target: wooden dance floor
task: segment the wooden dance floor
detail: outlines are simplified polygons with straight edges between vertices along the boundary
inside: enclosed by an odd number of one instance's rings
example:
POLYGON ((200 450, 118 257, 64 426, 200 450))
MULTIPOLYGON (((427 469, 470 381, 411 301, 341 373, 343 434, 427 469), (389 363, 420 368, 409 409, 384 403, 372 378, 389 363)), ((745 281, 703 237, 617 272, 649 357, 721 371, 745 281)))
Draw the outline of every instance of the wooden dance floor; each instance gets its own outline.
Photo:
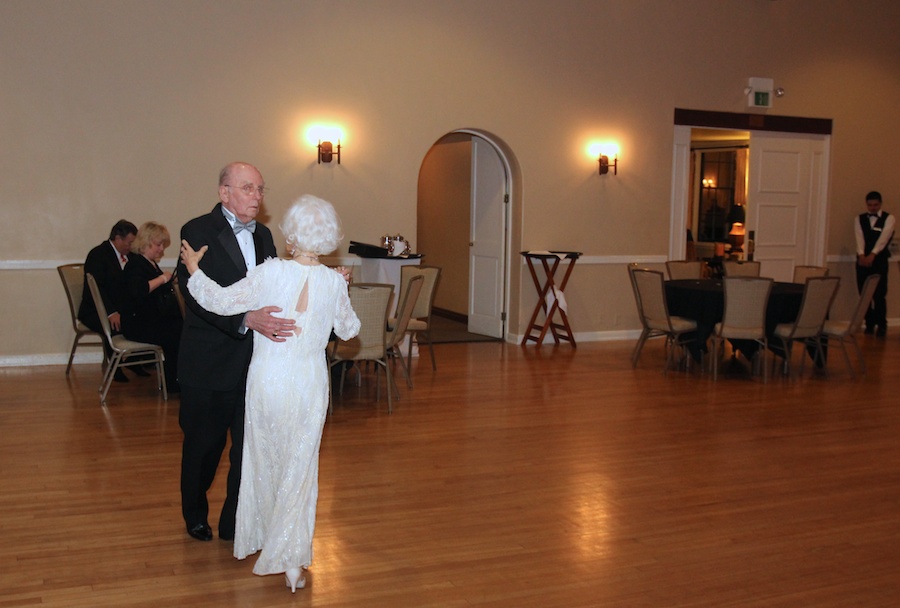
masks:
MULTIPOLYGON (((433 372, 426 352, 414 366, 414 389, 401 385, 402 397, 388 416, 386 400, 375 403, 373 378, 365 378, 361 390, 349 384, 326 425, 321 455, 320 492, 314 559, 306 588, 292 596, 281 578, 252 575, 253 558, 234 560, 228 541, 199 542, 187 537, 180 515, 178 397, 162 402, 150 377, 112 386, 107 408, 98 402, 99 365, 77 365, 67 380, 63 367, 0 368, 0 606, 101 607, 536 607, 888 607, 900 599, 900 380, 900 335, 881 340, 860 335, 869 365, 869 375, 852 379, 835 351, 829 377, 771 378, 768 384, 737 374, 713 383, 708 375, 673 371, 664 377, 662 342, 648 342, 637 370, 629 364, 632 341, 524 348, 501 343, 437 344, 438 372, 433 372)), ((211 494, 213 530, 224 490, 224 462, 211 494)))

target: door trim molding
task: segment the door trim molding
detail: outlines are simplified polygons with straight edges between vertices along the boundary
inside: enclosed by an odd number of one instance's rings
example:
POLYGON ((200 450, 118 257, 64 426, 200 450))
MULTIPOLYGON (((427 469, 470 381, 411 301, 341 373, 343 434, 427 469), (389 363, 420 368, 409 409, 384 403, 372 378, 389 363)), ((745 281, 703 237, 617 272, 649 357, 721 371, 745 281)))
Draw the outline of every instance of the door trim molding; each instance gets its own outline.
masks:
POLYGON ((674 108, 674 125, 718 128, 740 130, 771 131, 793 133, 801 133, 823 135, 832 135, 833 119, 826 119, 760 114, 738 113, 674 108))

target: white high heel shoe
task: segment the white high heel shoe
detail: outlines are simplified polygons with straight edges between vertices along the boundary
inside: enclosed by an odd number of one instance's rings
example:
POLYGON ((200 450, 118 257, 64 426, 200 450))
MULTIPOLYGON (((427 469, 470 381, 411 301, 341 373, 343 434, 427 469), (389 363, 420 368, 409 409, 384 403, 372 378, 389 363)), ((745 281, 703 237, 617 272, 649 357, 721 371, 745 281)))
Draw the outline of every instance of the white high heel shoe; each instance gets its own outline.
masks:
POLYGON ((301 589, 305 587, 306 580, 301 575, 301 568, 290 568, 285 572, 286 586, 291 588, 292 593, 295 593, 297 588, 301 589))

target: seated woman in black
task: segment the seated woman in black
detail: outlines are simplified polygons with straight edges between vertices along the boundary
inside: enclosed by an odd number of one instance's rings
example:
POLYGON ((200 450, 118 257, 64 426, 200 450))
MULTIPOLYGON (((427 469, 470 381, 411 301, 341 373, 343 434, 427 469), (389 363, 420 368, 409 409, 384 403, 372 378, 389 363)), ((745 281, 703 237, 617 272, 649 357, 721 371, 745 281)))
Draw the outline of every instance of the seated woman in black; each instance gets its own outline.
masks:
POLYGON ((165 357, 165 373, 168 392, 180 392, 177 377, 177 362, 182 323, 182 317, 172 284, 173 273, 161 270, 158 265, 166 248, 170 245, 170 236, 166 227, 155 222, 146 222, 139 228, 124 272, 125 294, 124 313, 122 317, 122 330, 125 337, 131 340, 160 345, 163 349, 165 357))

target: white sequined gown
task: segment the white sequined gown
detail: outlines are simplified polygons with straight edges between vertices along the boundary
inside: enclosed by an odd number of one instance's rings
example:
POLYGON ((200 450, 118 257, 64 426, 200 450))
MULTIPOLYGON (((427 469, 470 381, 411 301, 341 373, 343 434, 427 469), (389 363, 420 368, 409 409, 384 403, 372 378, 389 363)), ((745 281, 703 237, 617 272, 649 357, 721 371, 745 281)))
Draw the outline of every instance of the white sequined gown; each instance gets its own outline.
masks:
POLYGON ((306 266, 290 260, 271 259, 249 271, 246 278, 226 288, 221 287, 199 270, 190 279, 187 287, 200 305, 215 314, 230 315, 273 305, 283 310, 276 315, 296 319, 297 332, 285 342, 277 343, 259 335, 254 335, 254 350, 248 373, 242 469, 233 554, 239 559, 261 552, 252 572, 261 575, 279 573, 293 567, 308 567, 311 562, 318 490, 319 449, 327 411, 329 376, 325 352, 331 329, 344 340, 358 334, 360 323, 350 304, 346 281, 340 274, 324 266, 306 266), (295 312, 303 287, 308 282, 308 302, 306 313, 295 312))

